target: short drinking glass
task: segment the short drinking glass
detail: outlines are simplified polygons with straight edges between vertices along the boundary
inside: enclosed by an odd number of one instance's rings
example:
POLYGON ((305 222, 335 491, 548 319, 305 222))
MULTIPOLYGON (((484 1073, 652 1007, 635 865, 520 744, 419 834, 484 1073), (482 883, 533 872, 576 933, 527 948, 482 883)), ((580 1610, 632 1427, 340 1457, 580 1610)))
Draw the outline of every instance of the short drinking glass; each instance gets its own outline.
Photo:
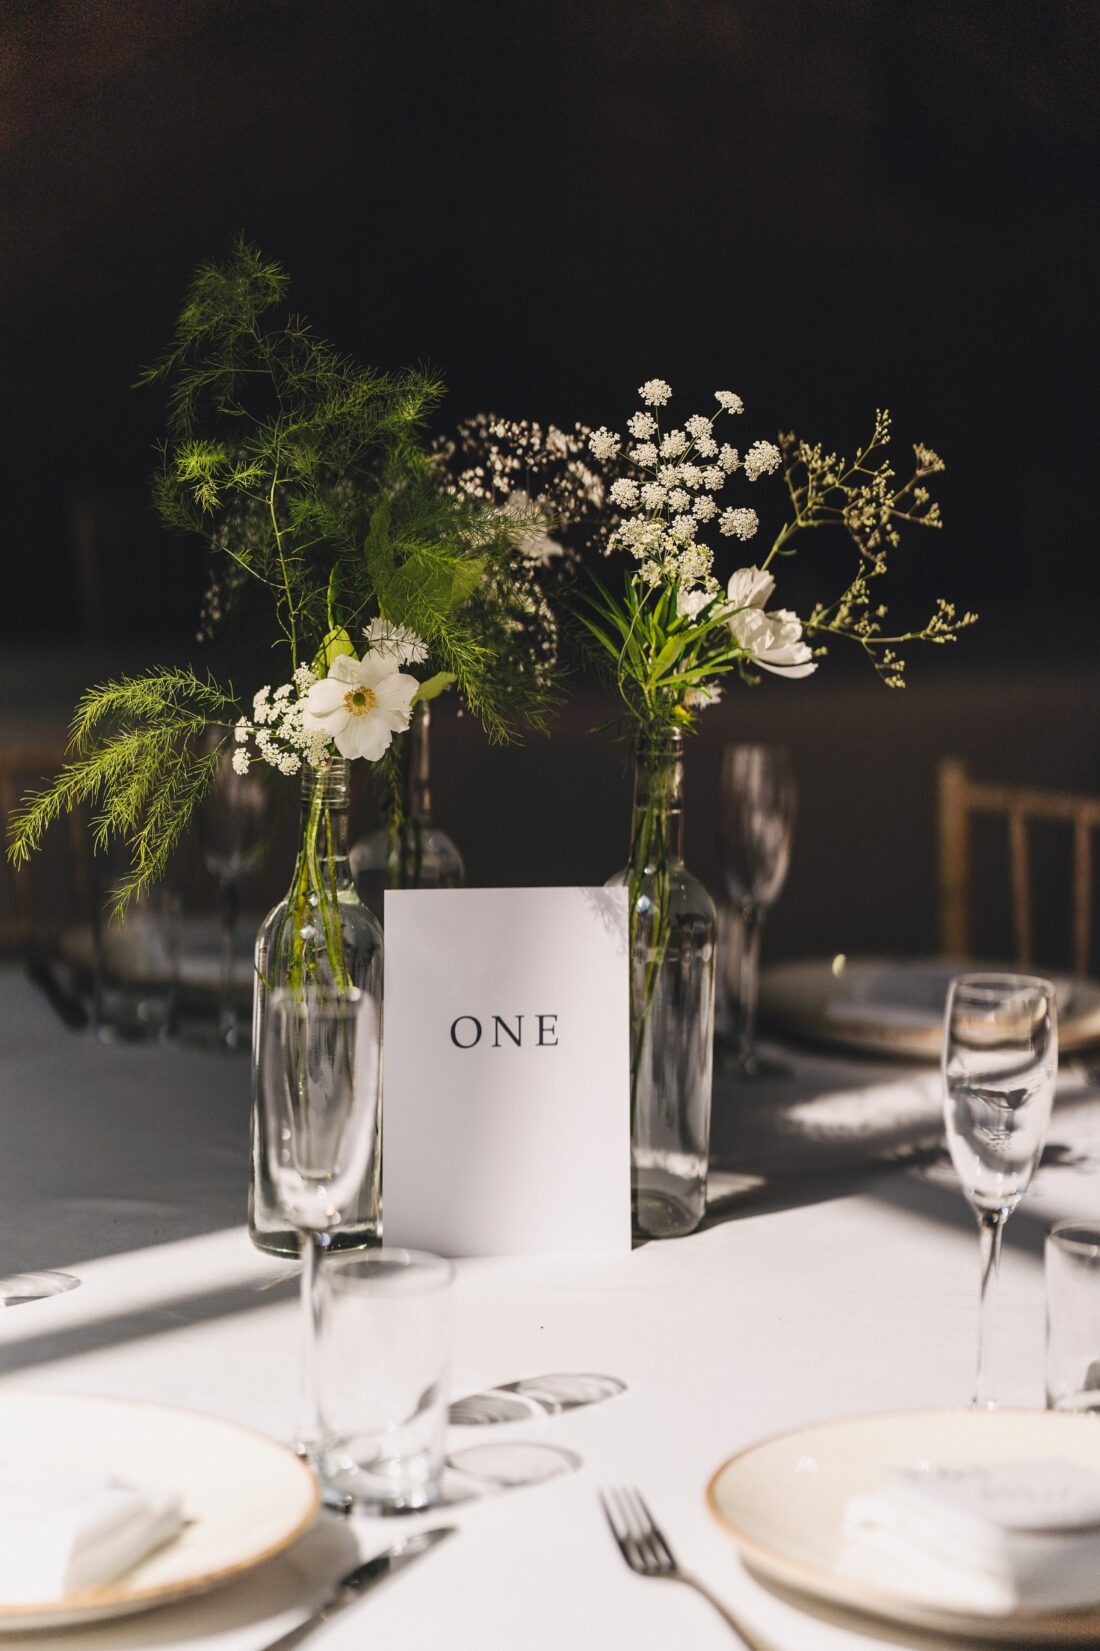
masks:
POLYGON ((438 1499, 449 1397, 452 1265, 431 1254, 384 1248, 358 1257, 333 1257, 328 1269, 330 1299, 320 1359, 320 1395, 327 1436, 322 1468, 329 1490, 366 1511, 393 1512, 424 1508, 438 1499))
POLYGON ((1054 989, 1045 979, 1005 974, 976 974, 957 977, 948 989, 942 1062, 947 1140, 952 1162, 979 1225, 981 1280, 978 1367, 974 1406, 994 1407, 991 1332, 1003 1226, 1023 1195, 1041 1158, 1050 1116, 1058 1065, 1057 1023, 1054 989))
POLYGON ((1045 1249, 1047 1316, 1046 1387, 1048 1407, 1100 1413, 1100 1223, 1066 1220, 1055 1223, 1047 1237, 1045 1249))

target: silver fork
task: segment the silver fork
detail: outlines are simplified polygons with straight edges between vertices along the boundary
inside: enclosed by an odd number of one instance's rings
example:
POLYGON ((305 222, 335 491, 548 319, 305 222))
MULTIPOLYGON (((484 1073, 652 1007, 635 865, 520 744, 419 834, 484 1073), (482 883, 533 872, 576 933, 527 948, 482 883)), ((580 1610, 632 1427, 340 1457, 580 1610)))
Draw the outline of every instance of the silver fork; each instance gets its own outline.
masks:
POLYGON ((640 1492, 635 1487, 623 1486, 600 1491, 600 1500, 609 1525, 622 1555, 629 1567, 639 1576, 677 1581, 692 1588, 710 1603, 749 1651, 766 1651, 760 1642, 750 1639, 747 1631, 705 1585, 679 1568, 668 1542, 656 1524, 640 1492))

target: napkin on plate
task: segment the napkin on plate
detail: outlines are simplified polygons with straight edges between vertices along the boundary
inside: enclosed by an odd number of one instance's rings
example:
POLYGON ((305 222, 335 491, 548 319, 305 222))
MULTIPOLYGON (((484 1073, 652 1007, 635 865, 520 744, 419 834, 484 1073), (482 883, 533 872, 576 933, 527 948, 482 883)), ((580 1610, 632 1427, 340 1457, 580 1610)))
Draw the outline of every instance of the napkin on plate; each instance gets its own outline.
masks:
POLYGON ((25 1462, 0 1462, 0 1604, 47 1603, 110 1582, 179 1532, 183 1522, 180 1496, 173 1493, 130 1487, 107 1476, 82 1469, 25 1462))
POLYGON ((942 1605, 1001 1615, 1019 1608, 1073 1609, 1100 1601, 1100 1475, 1067 1461, 1039 1460, 987 1465, 890 1469, 873 1491, 850 1498, 846 1511, 838 1575, 942 1605))

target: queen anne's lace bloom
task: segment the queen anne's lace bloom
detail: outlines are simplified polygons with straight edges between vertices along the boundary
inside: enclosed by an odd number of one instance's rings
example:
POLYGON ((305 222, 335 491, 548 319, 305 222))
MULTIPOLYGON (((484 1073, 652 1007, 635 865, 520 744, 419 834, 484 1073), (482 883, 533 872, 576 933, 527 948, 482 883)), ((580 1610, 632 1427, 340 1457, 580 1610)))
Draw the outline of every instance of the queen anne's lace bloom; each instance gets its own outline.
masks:
POLYGON ((605 461, 615 458, 619 453, 621 446, 621 438, 603 426, 591 433, 589 440, 589 445, 596 458, 601 461, 605 461))
POLYGON ((732 474, 740 466, 740 456, 738 450, 729 444, 723 444, 718 457, 718 464, 724 472, 732 474))
POLYGON ((758 515, 752 508, 738 507, 725 510, 719 519, 719 530, 723 535, 735 537, 743 541, 755 535, 759 525, 758 515))
POLYGON ((640 466, 646 468, 652 467, 657 463, 658 453, 656 445, 650 442, 644 442, 635 447, 630 455, 631 459, 640 466))
POLYGON ((638 411, 627 422, 627 428, 632 435, 641 440, 651 437, 657 432, 658 426, 657 421, 651 413, 644 411, 638 411))
POLYGON ((762 475, 771 473, 777 469, 781 462, 781 455, 779 450, 773 443, 761 440, 753 443, 745 455, 744 468, 746 476, 750 481, 754 481, 762 475))
POLYGON ((637 482, 629 478, 619 478, 612 483, 610 490, 610 497, 613 503, 623 508, 633 508, 637 505, 639 497, 639 488, 637 482))
POLYGON ((662 406, 668 402, 672 393, 671 388, 667 382, 658 378, 654 378, 645 382, 639 389, 638 393, 642 401, 650 406, 662 406))
POLYGON ((722 410, 731 415, 741 414, 744 410, 744 404, 742 398, 735 393, 727 390, 715 391, 715 398, 722 410))

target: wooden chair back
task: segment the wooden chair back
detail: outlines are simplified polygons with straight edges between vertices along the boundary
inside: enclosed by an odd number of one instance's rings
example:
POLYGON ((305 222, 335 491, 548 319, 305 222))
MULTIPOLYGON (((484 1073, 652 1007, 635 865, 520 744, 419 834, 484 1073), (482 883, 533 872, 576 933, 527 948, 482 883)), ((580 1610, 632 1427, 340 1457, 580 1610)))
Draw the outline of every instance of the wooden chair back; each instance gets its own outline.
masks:
POLYGON ((941 763, 939 773, 940 947, 946 957, 970 956, 971 891, 970 821, 978 813, 1001 815, 1007 820, 1013 937, 1016 964, 1028 967, 1032 962, 1033 934, 1028 824, 1031 819, 1066 822, 1072 827, 1073 855, 1071 930, 1074 972, 1088 974, 1092 925, 1093 866, 1092 835, 1100 826, 1100 798, 971 781, 964 763, 951 759, 941 763))

